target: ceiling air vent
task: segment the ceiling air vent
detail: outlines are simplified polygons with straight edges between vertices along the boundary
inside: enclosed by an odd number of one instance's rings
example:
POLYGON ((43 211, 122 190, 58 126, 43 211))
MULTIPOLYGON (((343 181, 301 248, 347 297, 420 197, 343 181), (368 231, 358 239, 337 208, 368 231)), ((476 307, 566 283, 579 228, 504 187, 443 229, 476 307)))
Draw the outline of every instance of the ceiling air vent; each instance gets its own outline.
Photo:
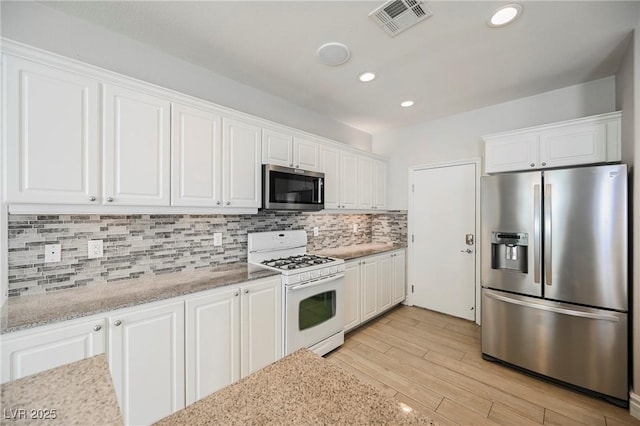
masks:
POLYGON ((370 13, 369 16, 383 28, 389 35, 394 36, 432 15, 432 13, 423 1, 419 0, 390 0, 370 13))

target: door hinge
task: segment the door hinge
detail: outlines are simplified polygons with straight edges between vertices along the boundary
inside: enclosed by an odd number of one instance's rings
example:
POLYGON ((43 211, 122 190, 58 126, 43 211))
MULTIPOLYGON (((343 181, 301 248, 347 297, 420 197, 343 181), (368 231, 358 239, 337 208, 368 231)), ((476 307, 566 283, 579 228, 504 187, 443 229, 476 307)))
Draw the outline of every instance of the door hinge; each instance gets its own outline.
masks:
POLYGON ((414 285, 411 285, 411 292, 414 293, 414 285))
POLYGON ((414 234, 412 234, 411 239, 412 244, 415 240, 414 239, 414 234))

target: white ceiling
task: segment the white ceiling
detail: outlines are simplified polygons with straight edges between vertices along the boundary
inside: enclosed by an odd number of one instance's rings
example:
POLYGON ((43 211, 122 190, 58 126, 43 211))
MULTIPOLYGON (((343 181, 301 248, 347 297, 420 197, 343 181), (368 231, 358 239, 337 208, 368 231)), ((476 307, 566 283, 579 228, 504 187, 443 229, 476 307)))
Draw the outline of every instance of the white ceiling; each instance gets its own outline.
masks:
POLYGON ((493 9, 510 1, 427 1, 434 15, 392 39, 367 16, 384 1, 326 1, 129 1, 44 2, 49 6, 94 22, 217 73, 278 96, 346 124, 372 134, 391 128, 405 126, 615 74, 629 33, 640 23, 640 1, 520 1, 524 8, 522 16, 511 25, 497 29, 488 27, 485 23, 493 9), (353 54, 346 64, 334 67, 323 65, 315 54, 319 46, 331 40, 347 44, 353 54), (379 78, 368 84, 357 82, 357 75, 365 70, 375 71, 379 78), (398 105, 405 99, 415 100, 415 106, 406 110, 398 105))

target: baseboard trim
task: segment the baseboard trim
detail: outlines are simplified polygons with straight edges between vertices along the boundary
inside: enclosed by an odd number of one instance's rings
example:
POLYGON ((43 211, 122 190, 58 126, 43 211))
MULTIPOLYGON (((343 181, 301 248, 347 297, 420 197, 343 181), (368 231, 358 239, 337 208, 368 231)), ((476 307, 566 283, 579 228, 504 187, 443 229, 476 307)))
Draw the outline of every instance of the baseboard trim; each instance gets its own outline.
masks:
POLYGON ((635 392, 630 392, 630 414, 637 419, 640 420, 640 395, 633 393, 635 392))

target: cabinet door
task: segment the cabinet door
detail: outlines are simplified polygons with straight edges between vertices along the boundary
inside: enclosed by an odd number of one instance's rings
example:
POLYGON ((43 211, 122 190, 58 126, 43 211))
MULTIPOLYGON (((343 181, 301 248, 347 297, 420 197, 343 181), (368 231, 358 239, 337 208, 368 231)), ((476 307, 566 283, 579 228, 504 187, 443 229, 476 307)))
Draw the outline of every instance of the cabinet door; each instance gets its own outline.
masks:
POLYGON ((239 120, 223 118, 223 198, 225 206, 236 207, 257 208, 261 207, 261 127, 239 120))
POLYGON ((378 297, 377 304, 378 312, 383 312, 392 306, 392 299, 393 287, 392 283, 393 279, 393 259, 392 255, 388 254, 379 257, 377 263, 377 279, 378 297))
POLYGON ((296 168, 312 171, 319 171, 320 169, 319 143, 302 138, 294 137, 294 163, 296 168))
POLYGON ((242 327, 241 336, 241 376, 244 377, 274 362, 282 357, 283 344, 282 335, 282 329, 283 319, 281 280, 279 276, 262 282, 242 285, 241 302, 242 327))
POLYGON ((164 99, 114 85, 104 85, 105 104, 104 181, 104 196, 107 204, 122 205, 157 206, 168 206, 170 202, 169 184, 170 180, 170 102, 164 99))
POLYGON ((3 335, 0 353, 2 358, 0 379, 2 383, 20 378, 97 355, 105 352, 105 320, 101 318, 77 323, 40 327, 20 332, 3 335))
POLYGON ((99 100, 99 82, 80 75, 6 55, 6 97, 7 197, 9 202, 84 204, 97 204, 99 175, 99 135, 98 122, 99 100))
POLYGON ((184 377, 184 302, 180 301, 126 312, 121 314, 115 313, 109 318, 109 360, 111 372, 123 419, 125 424, 150 424, 184 407, 185 403, 184 377))
POLYGON ((375 209, 386 209, 386 204, 387 172, 387 166, 386 162, 378 160, 374 160, 374 200, 373 204, 375 209))
POLYGON ((344 331, 347 331, 359 325, 360 323, 360 280, 360 261, 347 262, 345 266, 344 287, 344 331))
POLYGON ((204 296, 187 299, 185 306, 186 312, 186 400, 187 405, 231 384, 240 379, 240 291, 238 287, 211 292, 204 296))
POLYGON ((273 164, 288 167, 294 167, 293 152, 293 137, 289 135, 271 130, 267 129, 262 129, 262 164, 273 164))
POLYGON ((334 209, 339 207, 340 203, 340 190, 341 186, 340 169, 340 165, 341 161, 340 156, 340 152, 336 149, 322 146, 320 149, 321 170, 324 174, 324 185, 325 209, 334 209))
POLYGON ((377 264, 376 258, 375 258, 362 261, 361 274, 361 323, 375 316, 378 312, 378 287, 377 264))
POLYGON ((340 189, 341 187, 340 198, 342 208, 353 209, 358 209, 358 181, 359 177, 358 170, 358 155, 347 152, 341 152, 340 167, 341 172, 340 189))
POLYGON ((360 209, 372 209, 374 205, 373 195, 374 197, 374 161, 370 158, 358 156, 358 178, 357 201, 357 207, 360 209))
POLYGON ((605 162, 607 154, 607 143, 606 139, 607 133, 605 123, 588 123, 590 124, 568 126, 567 128, 560 129, 543 132, 540 136, 540 159, 542 167, 557 167, 571 165, 585 164, 605 162))
POLYGON ((535 135, 518 135, 492 140, 486 142, 485 151, 485 173, 491 173, 518 170, 526 170, 540 167, 539 160, 538 137, 535 135))
POLYGON ((392 287, 393 295, 393 299, 392 303, 395 305, 401 303, 406 297, 406 273, 405 252, 404 250, 393 255, 393 283, 392 287))
POLYGON ((171 112, 172 124, 171 158, 172 162, 171 175, 171 204, 183 206, 220 206, 222 201, 222 143, 221 116, 213 112, 173 103, 171 112))

